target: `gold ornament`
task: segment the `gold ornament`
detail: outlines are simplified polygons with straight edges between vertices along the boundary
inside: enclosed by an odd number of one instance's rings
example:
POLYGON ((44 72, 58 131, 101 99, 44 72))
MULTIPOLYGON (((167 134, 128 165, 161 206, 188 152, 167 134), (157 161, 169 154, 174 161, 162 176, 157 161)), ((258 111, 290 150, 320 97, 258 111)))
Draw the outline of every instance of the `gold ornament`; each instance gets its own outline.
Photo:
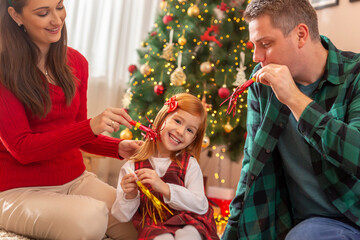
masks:
POLYGON ((230 133, 233 129, 232 125, 231 127, 229 120, 224 127, 224 129, 226 133, 230 133))
POLYGON ((179 3, 184 3, 188 0, 178 0, 179 3))
POLYGON ((178 40, 179 45, 183 46, 184 45, 188 42, 187 41, 185 37, 183 36, 181 36, 178 40))
POLYGON ((167 8, 167 2, 166 1, 162 1, 160 4, 160 8, 163 10, 167 8))
POLYGON ((146 63, 142 65, 140 69, 141 74, 146 75, 146 76, 150 74, 152 69, 151 68, 147 63, 146 63))
POLYGON ((202 63, 201 63, 200 67, 200 71, 207 74, 208 73, 210 73, 213 69, 211 62, 207 61, 202 63))
POLYGON ((186 81, 186 74, 184 73, 182 68, 181 67, 177 67, 179 68, 176 68, 172 74, 170 75, 170 79, 173 85, 178 86, 179 86, 183 85, 186 81))
POLYGON ((205 148, 209 146, 210 144, 210 138, 208 136, 204 136, 202 144, 202 148, 205 148))
POLYGON ((200 13, 200 11, 197 5, 195 5, 190 7, 189 6, 187 13, 189 16, 193 17, 197 17, 200 13))
POLYGON ((140 43, 141 47, 146 47, 146 43, 143 41, 140 43))
POLYGON ((127 128, 125 129, 122 131, 121 131, 120 135, 120 139, 129 140, 131 140, 133 137, 133 135, 131 131, 127 128))
POLYGON ((173 43, 168 43, 166 47, 163 49, 163 53, 162 53, 161 57, 167 60, 168 61, 172 59, 173 57, 173 47, 174 49, 173 43))

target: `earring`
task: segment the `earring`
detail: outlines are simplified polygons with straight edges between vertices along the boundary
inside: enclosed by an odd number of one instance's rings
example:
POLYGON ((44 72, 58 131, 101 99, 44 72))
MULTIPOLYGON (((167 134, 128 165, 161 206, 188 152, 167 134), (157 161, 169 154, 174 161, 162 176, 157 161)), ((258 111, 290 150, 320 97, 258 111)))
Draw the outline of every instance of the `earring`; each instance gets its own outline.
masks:
POLYGON ((22 24, 18 23, 17 22, 18 27, 21 27, 22 24))

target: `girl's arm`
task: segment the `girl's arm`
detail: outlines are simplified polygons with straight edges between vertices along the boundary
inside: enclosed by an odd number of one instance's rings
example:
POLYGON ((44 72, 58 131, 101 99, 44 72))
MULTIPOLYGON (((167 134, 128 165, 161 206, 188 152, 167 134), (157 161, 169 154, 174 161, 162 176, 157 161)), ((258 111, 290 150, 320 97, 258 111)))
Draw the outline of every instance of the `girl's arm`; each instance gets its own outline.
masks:
POLYGON ((116 199, 112 207, 111 211, 112 215, 116 218, 121 222, 126 222, 130 221, 136 212, 140 204, 140 195, 138 194, 135 198, 131 199, 126 199, 126 195, 123 190, 121 186, 121 181, 124 176, 129 173, 125 170, 130 167, 133 171, 134 169, 134 163, 129 161, 127 161, 123 166, 120 171, 118 183, 117 188, 117 192, 116 199))
POLYGON ((203 175, 199 165, 195 158, 191 157, 189 160, 189 162, 185 177, 184 187, 178 185, 172 184, 168 184, 170 189, 170 199, 164 197, 164 202, 171 207, 177 210, 184 210, 193 212, 201 215, 206 213, 208 209, 208 202, 204 190, 203 175))

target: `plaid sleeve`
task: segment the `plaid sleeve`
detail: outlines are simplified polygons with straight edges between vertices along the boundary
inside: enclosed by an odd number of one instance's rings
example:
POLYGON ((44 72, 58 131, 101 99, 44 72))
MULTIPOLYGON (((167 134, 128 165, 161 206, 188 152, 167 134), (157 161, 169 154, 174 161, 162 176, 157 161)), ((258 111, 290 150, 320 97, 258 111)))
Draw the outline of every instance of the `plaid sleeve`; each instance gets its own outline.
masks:
POLYGON ((255 90, 254 85, 249 90, 247 97, 248 110, 247 115, 247 137, 245 142, 244 151, 244 157, 242 163, 242 167, 239 181, 237 187, 236 196, 232 201, 230 205, 230 216, 225 230, 222 237, 223 240, 230 239, 238 239, 239 234, 238 231, 238 224, 240 217, 242 209, 243 203, 246 187, 246 183, 247 175, 249 167, 249 162, 250 158, 248 153, 249 153, 253 144, 254 137, 260 122, 259 113, 259 104, 258 99, 255 95, 255 90))
POLYGON ((355 80, 350 83, 346 83, 338 90, 336 99, 328 112, 314 101, 308 105, 300 117, 298 123, 298 130, 303 135, 307 142, 313 146, 323 157, 336 167, 341 168, 350 174, 354 175, 360 179, 360 165, 359 161, 360 157, 360 85, 360 75, 355 80))

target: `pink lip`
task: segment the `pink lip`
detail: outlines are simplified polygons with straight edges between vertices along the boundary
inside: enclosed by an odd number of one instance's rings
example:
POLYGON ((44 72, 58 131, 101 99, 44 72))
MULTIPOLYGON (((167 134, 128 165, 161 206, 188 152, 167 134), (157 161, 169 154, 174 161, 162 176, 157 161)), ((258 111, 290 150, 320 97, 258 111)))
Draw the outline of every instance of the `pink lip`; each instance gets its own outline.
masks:
POLYGON ((48 29, 46 29, 47 32, 51 34, 56 34, 60 32, 61 28, 59 26, 56 31, 52 31, 48 29))
POLYGON ((181 142, 179 139, 172 134, 169 134, 169 140, 176 145, 180 144, 181 142), (180 142, 177 142, 173 139, 176 139, 180 142))

